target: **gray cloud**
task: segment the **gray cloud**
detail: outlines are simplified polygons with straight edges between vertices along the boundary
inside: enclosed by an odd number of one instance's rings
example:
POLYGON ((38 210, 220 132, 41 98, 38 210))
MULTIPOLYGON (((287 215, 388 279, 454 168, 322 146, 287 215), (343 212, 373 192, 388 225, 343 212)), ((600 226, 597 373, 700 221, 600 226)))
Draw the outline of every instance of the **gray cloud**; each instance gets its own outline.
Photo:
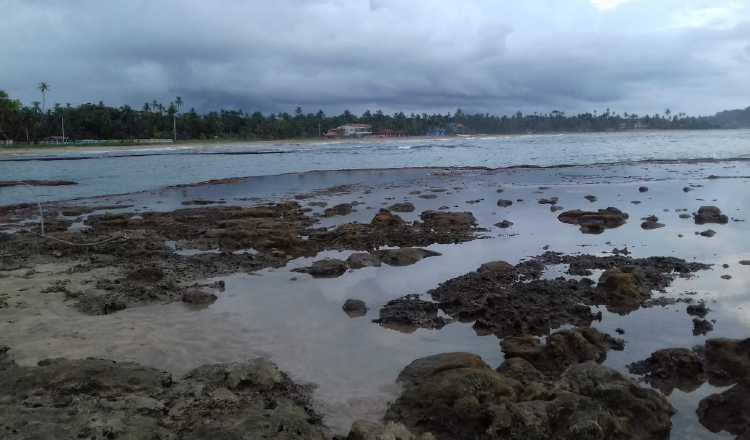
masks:
POLYGON ((382 108, 388 111, 451 111, 457 108, 498 113, 561 110, 571 112, 609 107, 619 111, 654 112, 665 108, 699 114, 750 104, 742 98, 750 95, 750 28, 748 10, 738 1, 669 0, 664 2, 587 0, 523 2, 410 0, 277 0, 273 2, 184 0, 109 2, 97 0, 0 0, 3 17, 0 29, 0 87, 28 102, 40 99, 33 86, 42 79, 52 84, 51 102, 100 101, 138 106, 153 99, 168 100, 180 94, 188 105, 203 110, 227 107, 266 111, 290 110, 298 104, 311 112, 321 108, 328 112, 382 108))

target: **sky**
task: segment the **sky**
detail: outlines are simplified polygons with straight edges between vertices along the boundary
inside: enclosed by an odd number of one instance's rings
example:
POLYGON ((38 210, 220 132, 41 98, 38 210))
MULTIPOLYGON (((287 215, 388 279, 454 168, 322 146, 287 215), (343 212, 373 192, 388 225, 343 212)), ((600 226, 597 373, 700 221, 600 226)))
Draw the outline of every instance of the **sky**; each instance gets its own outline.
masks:
POLYGON ((138 107, 155 99, 167 103, 179 95, 188 107, 203 112, 223 108, 268 112, 293 111, 298 105, 310 113, 321 109, 328 113, 382 109, 387 112, 484 112, 499 114, 562 111, 567 113, 611 109, 616 112, 661 113, 666 109, 695 115, 750 106, 750 0, 263 0, 0 0, 0 88, 27 104, 42 100, 36 86, 41 80, 50 83, 49 103, 99 102, 138 107))

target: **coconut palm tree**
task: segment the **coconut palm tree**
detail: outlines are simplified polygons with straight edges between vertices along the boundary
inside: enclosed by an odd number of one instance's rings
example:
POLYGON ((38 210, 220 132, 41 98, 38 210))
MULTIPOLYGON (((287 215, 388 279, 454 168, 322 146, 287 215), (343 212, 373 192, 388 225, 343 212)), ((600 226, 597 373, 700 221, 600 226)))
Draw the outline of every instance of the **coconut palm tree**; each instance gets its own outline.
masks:
POLYGON ((37 88, 42 94, 42 112, 43 114, 46 110, 46 102, 47 94, 49 90, 49 84, 43 81, 38 84, 37 88))

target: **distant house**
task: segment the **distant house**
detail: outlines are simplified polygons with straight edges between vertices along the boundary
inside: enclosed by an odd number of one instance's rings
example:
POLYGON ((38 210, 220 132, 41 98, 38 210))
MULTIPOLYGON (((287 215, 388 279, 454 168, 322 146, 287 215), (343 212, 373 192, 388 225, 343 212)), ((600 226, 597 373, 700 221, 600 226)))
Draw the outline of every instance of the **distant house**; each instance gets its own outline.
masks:
POLYGON ((372 135, 372 129, 371 125, 367 124, 349 124, 338 127, 337 130, 341 136, 346 137, 361 137, 368 136, 372 135))
POLYGON ((68 137, 60 136, 48 136, 50 137, 46 138, 45 142, 49 144, 61 144, 66 143, 71 141, 68 137))
POLYGON ((330 129, 326 132, 324 136, 328 138, 347 137, 363 137, 370 136, 373 134, 371 125, 367 124, 347 124, 338 127, 334 129, 330 129))

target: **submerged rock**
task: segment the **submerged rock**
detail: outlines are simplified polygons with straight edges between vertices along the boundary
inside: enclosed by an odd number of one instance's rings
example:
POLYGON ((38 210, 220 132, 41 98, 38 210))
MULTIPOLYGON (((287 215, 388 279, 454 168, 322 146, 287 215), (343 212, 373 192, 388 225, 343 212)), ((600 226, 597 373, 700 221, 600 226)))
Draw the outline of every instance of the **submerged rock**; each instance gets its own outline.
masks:
POLYGON ((392 205, 388 207, 389 210, 395 212, 402 212, 406 213, 415 211, 415 207, 412 203, 408 202, 403 202, 405 203, 397 203, 392 205))
POLYGON ((425 381, 429 380, 436 375, 449 370, 465 368, 470 368, 489 369, 489 366, 478 356, 470 353, 462 352, 451 352, 438 354, 425 357, 415 360, 402 370, 398 376, 397 381, 406 387, 419 385, 425 381))
POLYGON ((391 266, 404 266, 411 265, 425 258, 436 256, 440 256, 442 254, 427 249, 415 248, 400 248, 398 249, 389 249, 376 251, 374 254, 377 259, 381 262, 391 266))
POLYGON ((552 197, 548 198, 542 198, 538 200, 538 203, 541 204, 547 204, 554 205, 558 203, 559 199, 558 197, 552 197))
POLYGON ((647 192, 648 192, 649 188, 646 186, 640 186, 638 189, 638 191, 642 193, 647 192))
POLYGON ((216 295, 203 289, 197 288, 190 288, 185 290, 182 296, 182 301, 189 304, 198 305, 205 305, 210 304, 214 302, 218 299, 216 295))
POLYGON ((583 197, 590 202, 592 202, 592 203, 597 201, 597 197, 593 195, 587 195, 583 197))
POLYGON ((595 211, 587 211, 577 210, 565 211, 558 216, 558 220, 564 223, 579 225, 581 232, 595 234, 601 233, 606 229, 616 228, 625 224, 630 215, 612 207, 595 211))
POLYGON ((506 220, 503 220, 495 224, 496 227, 503 228, 508 228, 514 225, 514 223, 510 221, 506 220))
POLYGON ((347 299, 342 307, 345 313, 351 317, 360 317, 366 315, 368 309, 365 302, 361 300, 355 299, 347 299))
POLYGON ((709 321, 704 319, 694 318, 693 321, 693 335, 695 336, 704 335, 714 330, 713 324, 709 321))

